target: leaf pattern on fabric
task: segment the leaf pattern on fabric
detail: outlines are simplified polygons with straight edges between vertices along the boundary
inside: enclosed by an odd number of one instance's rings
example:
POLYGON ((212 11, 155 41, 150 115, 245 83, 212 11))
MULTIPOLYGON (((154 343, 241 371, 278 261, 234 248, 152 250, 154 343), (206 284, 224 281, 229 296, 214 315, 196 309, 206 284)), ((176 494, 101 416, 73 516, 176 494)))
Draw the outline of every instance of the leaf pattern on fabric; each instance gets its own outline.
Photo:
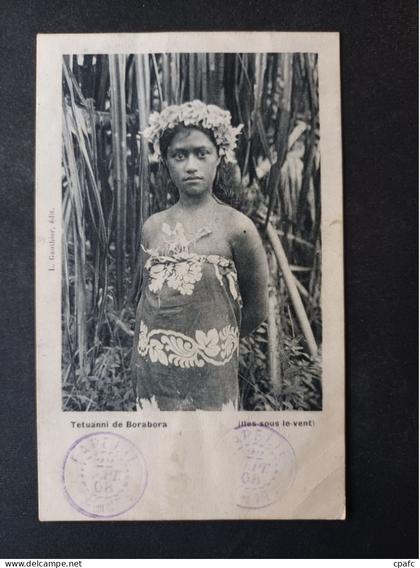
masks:
POLYGON ((219 331, 214 328, 206 332, 202 330, 196 330, 194 339, 178 331, 158 329, 149 331, 145 323, 141 320, 138 344, 138 352, 143 357, 149 357, 150 361, 154 363, 158 362, 166 366, 172 365, 183 368, 202 367, 207 363, 217 366, 224 365, 229 362, 239 347, 239 331, 237 327, 232 325, 226 326, 219 331))
POLYGON ((237 300, 238 296, 237 286, 237 282, 236 273, 230 272, 226 275, 228 281, 229 287, 230 292, 234 300, 237 300))
POLYGON ((162 289, 164 283, 168 278, 168 273, 173 271, 171 266, 167 266, 163 264, 155 264, 151 266, 149 271, 150 277, 149 289, 153 292, 156 293, 162 289))
POLYGON ((167 283, 170 288, 177 290, 183 295, 192 295, 194 288, 194 284, 202 278, 202 264, 197 258, 180 262, 173 265, 173 270, 167 279, 167 283))
POLYGON ((149 259, 146 261, 145 266, 149 274, 149 290, 154 293, 158 293, 162 290, 165 282, 169 288, 176 290, 182 295, 193 295, 195 284, 202 279, 202 266, 205 261, 213 265, 216 277, 221 286, 225 286, 233 298, 242 306, 242 301, 240 296, 237 278, 237 274, 232 261, 226 257, 215 255, 201 255, 193 253, 180 253, 170 256, 151 254, 151 251, 147 250, 150 255, 149 259))
POLYGON ((220 351, 221 348, 218 344, 219 340, 219 336, 217 330, 213 328, 207 334, 201 330, 197 330, 195 333, 197 345, 210 357, 216 357, 220 351))
POLYGON ((169 288, 176 290, 182 295, 193 295, 195 284, 202 279, 202 266, 205 261, 214 266, 215 274, 221 286, 226 288, 234 299, 242 306, 237 279, 237 273, 232 259, 219 255, 212 254, 208 255, 199 254, 191 252, 191 248, 196 242, 212 233, 209 227, 205 226, 200 228, 190 241, 186 236, 184 226, 178 221, 172 230, 168 223, 164 222, 161 226, 162 233, 167 237, 160 249, 147 249, 142 246, 142 250, 150 256, 144 265, 149 274, 149 288, 151 292, 158 293, 162 290, 165 282, 169 288))
POLYGON ((149 356, 152 362, 159 362, 164 365, 168 365, 168 358, 164 350, 162 343, 156 339, 151 339, 149 346, 149 356))

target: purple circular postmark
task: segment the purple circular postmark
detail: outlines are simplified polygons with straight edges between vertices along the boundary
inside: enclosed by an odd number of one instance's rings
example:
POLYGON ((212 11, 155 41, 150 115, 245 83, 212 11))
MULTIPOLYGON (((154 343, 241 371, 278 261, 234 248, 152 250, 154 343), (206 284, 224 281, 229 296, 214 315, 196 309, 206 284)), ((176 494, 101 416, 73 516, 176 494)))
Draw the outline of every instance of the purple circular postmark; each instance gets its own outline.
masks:
POLYGON ((127 512, 141 499, 147 484, 147 470, 144 458, 139 449, 130 441, 121 435, 110 432, 90 433, 78 439, 72 444, 67 453, 63 464, 62 477, 64 491, 68 500, 73 507, 84 515, 95 518, 112 518, 127 512))
POLYGON ((294 450, 288 441, 276 430, 267 426, 258 425, 254 426, 238 426, 224 437, 231 449, 232 473, 235 476, 232 485, 234 499, 237 506, 250 509, 257 509, 269 506, 281 499, 293 482, 296 469, 296 459, 294 450))

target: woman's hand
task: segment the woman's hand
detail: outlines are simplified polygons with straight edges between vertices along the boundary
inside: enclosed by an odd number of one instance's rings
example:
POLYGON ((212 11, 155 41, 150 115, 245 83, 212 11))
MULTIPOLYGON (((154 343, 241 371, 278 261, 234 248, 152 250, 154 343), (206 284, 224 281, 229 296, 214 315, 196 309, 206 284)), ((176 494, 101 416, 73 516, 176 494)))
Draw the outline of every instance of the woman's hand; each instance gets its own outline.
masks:
POLYGON ((266 255, 261 239, 253 222, 247 216, 235 211, 232 226, 231 246, 238 275, 238 282, 243 302, 242 322, 240 333, 241 337, 248 335, 262 323, 266 317, 268 305, 268 269, 266 255))

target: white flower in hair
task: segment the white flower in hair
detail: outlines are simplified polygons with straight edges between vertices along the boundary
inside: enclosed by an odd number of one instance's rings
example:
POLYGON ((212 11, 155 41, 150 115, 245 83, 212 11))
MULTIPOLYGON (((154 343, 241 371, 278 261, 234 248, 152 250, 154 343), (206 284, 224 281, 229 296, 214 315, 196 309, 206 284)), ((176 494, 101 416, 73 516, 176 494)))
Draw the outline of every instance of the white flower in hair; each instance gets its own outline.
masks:
POLYGON ((216 142, 219 156, 227 162, 236 163, 234 150, 235 150, 237 143, 236 139, 244 125, 233 127, 231 123, 231 113, 215 105, 207 105, 201 101, 196 100, 179 105, 172 105, 159 112, 152 113, 149 118, 149 125, 142 133, 153 147, 155 160, 161 157, 160 147, 160 140, 166 130, 174 129, 177 125, 192 126, 198 126, 212 131, 216 142))

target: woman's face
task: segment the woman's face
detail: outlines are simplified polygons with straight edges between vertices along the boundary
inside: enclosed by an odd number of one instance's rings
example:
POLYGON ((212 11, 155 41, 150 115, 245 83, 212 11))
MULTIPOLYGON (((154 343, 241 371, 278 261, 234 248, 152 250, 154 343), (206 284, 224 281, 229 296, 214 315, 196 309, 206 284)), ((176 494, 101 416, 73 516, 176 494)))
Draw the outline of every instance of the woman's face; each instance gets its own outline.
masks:
POLYGON ((217 148, 207 134, 197 129, 192 129, 182 128, 172 139, 167 151, 167 164, 170 176, 180 193, 191 196, 198 195, 212 191, 213 184, 219 162, 217 148))

